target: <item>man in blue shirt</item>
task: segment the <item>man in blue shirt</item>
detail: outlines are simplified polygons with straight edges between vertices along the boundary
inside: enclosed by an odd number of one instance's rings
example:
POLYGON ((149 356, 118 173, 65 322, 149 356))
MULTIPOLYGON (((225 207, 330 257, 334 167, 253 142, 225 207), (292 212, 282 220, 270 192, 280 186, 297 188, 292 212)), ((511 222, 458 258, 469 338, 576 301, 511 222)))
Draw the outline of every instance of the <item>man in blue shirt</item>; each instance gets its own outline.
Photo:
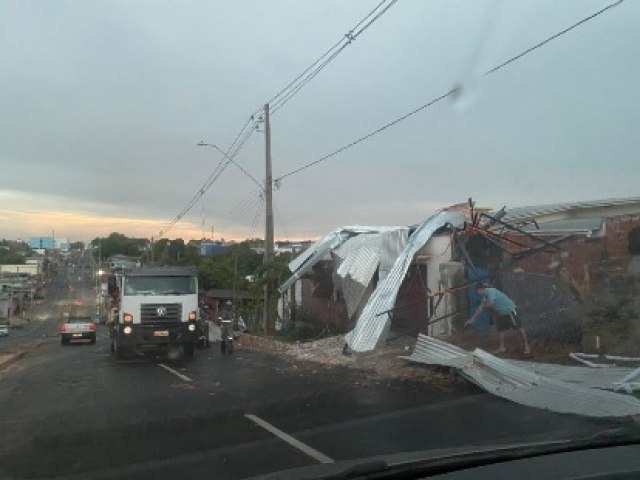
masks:
POLYGON ((504 343, 504 333, 508 328, 517 329, 521 334, 524 344, 524 355, 530 354, 530 349, 526 333, 517 314, 516 305, 508 296, 498 289, 492 287, 485 281, 481 281, 476 288, 478 293, 482 300, 480 304, 472 316, 466 323, 466 325, 472 324, 485 308, 489 308, 495 313, 496 325, 499 337, 499 349, 494 353, 504 353, 506 350, 504 343))

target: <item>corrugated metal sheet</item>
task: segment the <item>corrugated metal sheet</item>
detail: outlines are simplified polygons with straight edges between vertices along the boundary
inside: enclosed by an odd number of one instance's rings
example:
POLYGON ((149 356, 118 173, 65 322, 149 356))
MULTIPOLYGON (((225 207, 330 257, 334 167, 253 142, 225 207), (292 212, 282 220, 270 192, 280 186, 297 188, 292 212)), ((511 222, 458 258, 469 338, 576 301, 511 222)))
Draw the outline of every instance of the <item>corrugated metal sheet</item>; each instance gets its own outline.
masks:
MULTIPOLYGON (((492 394, 523 405, 550 410, 561 413, 568 413, 596 417, 615 417, 636 415, 640 414, 640 401, 635 397, 602 389, 592 377, 588 382, 593 388, 577 382, 576 370, 572 370, 564 373, 565 379, 559 379, 562 366, 546 367, 540 368, 533 364, 524 368, 523 363, 503 360, 478 349, 471 353, 437 339, 420 335, 414 351, 410 357, 403 357, 415 362, 456 367, 464 377, 492 394), (541 374, 540 370, 549 374, 555 372, 556 378, 541 374)), ((572 369, 581 367, 566 367, 572 369)), ((599 369, 593 372, 603 372, 599 369)))
POLYGON ((506 214, 502 220, 506 222, 513 223, 527 221, 535 218, 539 224, 550 221, 555 221, 570 218, 601 217, 616 215, 640 213, 640 197, 629 197, 627 198, 617 198, 589 201, 571 202, 512 208, 508 209, 506 214))
POLYGON ((363 246, 358 249, 351 251, 344 260, 340 263, 336 272, 347 308, 348 317, 352 317, 361 301, 378 267, 380 255, 373 249, 367 246, 363 246))
POLYGON ((372 248, 365 246, 351 252, 340 265, 336 272, 339 277, 344 278, 349 277, 354 281, 366 286, 371 279, 376 269, 379 262, 379 254, 372 248))
POLYGON ((290 287, 307 272, 319 261, 333 249, 351 236, 345 232, 341 228, 327 235, 319 240, 291 261, 288 267, 293 275, 279 287, 280 292, 286 291, 290 287))
POLYGON ((378 315, 394 307, 397 294, 410 265, 417 251, 424 246, 435 231, 448 224, 458 227, 462 226, 464 219, 463 213, 454 211, 442 211, 429 218, 417 228, 408 240, 406 246, 402 252, 396 259, 388 275, 379 282, 357 321, 354 329, 345 337, 350 348, 356 352, 371 351, 386 339, 390 321, 388 315, 378 315))
POLYGON ((590 388, 594 388, 614 390, 617 384, 634 370, 630 368, 625 368, 615 367, 600 369, 596 369, 588 367, 550 364, 522 361, 509 360, 509 363, 537 374, 550 378, 590 388))
POLYGON ((447 366, 456 368, 460 368, 468 364, 471 360, 472 354, 452 344, 421 334, 419 334, 418 340, 412 353, 411 357, 403 357, 420 363, 447 366))
POLYGON ((290 262, 288 266, 293 275, 279 287, 280 292, 285 291, 313 267, 319 261, 328 256, 330 252, 336 249, 348 240, 354 238, 362 234, 374 234, 386 232, 394 232, 400 230, 406 230, 406 227, 381 226, 382 227, 354 226, 349 226, 337 229, 316 242, 290 262))

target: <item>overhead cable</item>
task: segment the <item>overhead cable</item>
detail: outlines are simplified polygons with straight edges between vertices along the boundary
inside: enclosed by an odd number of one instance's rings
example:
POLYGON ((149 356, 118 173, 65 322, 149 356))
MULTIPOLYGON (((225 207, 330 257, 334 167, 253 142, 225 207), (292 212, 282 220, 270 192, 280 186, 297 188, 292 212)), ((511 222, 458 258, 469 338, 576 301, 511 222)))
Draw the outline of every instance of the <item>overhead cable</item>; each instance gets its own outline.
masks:
POLYGON ((247 238, 252 239, 254 235, 259 221, 262 215, 264 202, 264 197, 261 197, 260 200, 259 204, 256 210, 256 213, 252 222, 251 227, 249 234, 247 238))
POLYGON ((158 236, 161 237, 174 227, 197 203, 198 201, 215 182, 221 175, 229 164, 245 145, 251 136, 254 130, 255 121, 253 114, 246 122, 221 160, 211 174, 207 178, 201 187, 192 197, 178 214, 159 232, 158 236), (252 121, 254 125, 247 130, 247 128, 252 121))
MULTIPOLYGON (((274 182, 279 182, 284 179, 316 165, 325 161, 341 153, 395 125, 409 118, 427 108, 451 96, 458 96, 461 92, 461 87, 454 87, 445 93, 437 97, 384 125, 314 161, 305 164, 274 179, 274 182)), ((619 0, 610 4, 598 11, 586 17, 557 33, 486 71, 482 76, 487 76, 499 70, 516 61, 553 40, 567 33, 577 27, 600 15, 608 10, 621 4, 624 0, 619 0)))
MULTIPOLYGON (((382 0, 336 43, 274 96, 269 100, 269 104, 274 103, 271 107, 271 113, 275 113, 290 100, 340 53, 394 4, 398 0, 382 0)), ((226 152, 225 156, 207 178, 201 187, 194 195, 185 206, 158 234, 160 238, 174 227, 197 203, 204 194, 217 180, 226 169, 230 163, 233 163, 255 182, 255 178, 237 164, 234 160, 252 135, 257 129, 261 120, 254 119, 262 109, 257 109, 249 118, 236 137, 234 141, 226 152), (251 128, 247 128, 251 123, 251 128)))
POLYGON ((314 78, 332 61, 358 37, 395 4, 398 0, 383 0, 351 29, 336 43, 303 72, 268 102, 271 104, 271 113, 274 114, 279 110, 305 86, 314 78))

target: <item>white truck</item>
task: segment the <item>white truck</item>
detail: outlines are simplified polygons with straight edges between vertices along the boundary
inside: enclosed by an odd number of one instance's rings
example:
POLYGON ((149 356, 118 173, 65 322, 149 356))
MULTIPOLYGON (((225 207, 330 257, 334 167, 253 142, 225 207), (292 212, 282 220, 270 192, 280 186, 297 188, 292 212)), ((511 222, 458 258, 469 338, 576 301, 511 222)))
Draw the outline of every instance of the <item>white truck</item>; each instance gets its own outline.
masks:
POLYGON ((109 320, 111 349, 117 359, 122 359, 129 353, 146 349, 170 349, 181 348, 186 359, 192 358, 198 340, 197 327, 199 316, 197 271, 195 267, 139 267, 125 270, 109 282, 109 292, 114 303, 114 313, 109 320))

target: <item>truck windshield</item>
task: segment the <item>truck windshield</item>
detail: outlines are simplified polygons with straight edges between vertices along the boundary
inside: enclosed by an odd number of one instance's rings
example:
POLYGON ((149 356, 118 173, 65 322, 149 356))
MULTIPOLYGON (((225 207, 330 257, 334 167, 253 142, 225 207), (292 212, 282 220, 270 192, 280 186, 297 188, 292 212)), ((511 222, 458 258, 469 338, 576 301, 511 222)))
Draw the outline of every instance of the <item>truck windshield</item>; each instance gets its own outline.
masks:
POLYGON ((194 294, 197 292, 196 288, 196 278, 187 276, 161 276, 157 277, 147 276, 137 276, 133 277, 126 277, 124 280, 124 296, 139 295, 175 295, 194 294))

